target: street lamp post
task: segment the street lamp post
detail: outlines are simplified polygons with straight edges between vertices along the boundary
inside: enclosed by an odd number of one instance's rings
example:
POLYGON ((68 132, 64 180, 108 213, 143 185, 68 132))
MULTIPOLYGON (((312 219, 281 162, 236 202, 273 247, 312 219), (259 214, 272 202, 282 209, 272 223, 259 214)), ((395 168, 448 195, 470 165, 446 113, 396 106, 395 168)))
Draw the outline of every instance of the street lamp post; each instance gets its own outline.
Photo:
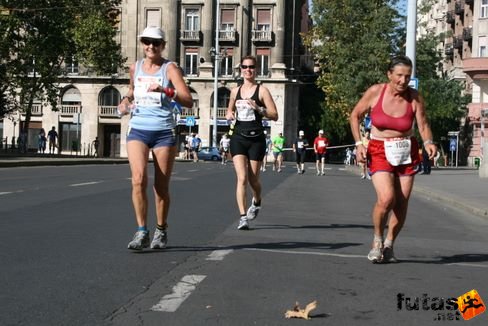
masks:
POLYGON ((216 0, 216 16, 215 39, 215 47, 214 70, 214 88, 213 111, 213 125, 212 142, 212 146, 217 147, 217 121, 218 89, 218 77, 220 57, 219 40, 220 19, 220 15, 219 0, 216 0))
POLYGON ((414 78, 416 74, 416 33, 416 29, 417 21, 416 23, 417 11, 417 0, 408 0, 407 19, 407 27, 406 50, 406 54, 411 60, 413 65, 412 70, 412 78, 414 78))

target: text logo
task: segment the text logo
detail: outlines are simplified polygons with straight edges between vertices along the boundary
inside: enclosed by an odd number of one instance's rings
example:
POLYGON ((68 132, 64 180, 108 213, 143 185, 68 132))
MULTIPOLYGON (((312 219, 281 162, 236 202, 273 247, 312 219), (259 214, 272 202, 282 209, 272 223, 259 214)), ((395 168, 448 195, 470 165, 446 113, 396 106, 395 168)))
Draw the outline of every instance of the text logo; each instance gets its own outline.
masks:
POLYGON ((482 313, 486 311, 486 307, 484 303, 476 290, 473 289, 464 294, 457 298, 457 303, 459 311, 464 319, 467 320, 471 319, 482 313))

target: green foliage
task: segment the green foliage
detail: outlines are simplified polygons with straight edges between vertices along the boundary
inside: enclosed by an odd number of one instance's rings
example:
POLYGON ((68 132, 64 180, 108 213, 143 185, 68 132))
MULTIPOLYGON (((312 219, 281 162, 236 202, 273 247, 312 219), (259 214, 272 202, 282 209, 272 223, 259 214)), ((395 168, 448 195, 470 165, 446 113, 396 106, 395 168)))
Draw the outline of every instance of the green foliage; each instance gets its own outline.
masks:
POLYGON ((350 134, 347 120, 350 112, 365 90, 372 85, 385 80, 387 65, 392 54, 398 52, 401 32, 399 28, 401 25, 400 16, 394 7, 395 1, 377 0, 373 1, 351 0, 315 0, 313 4, 313 11, 312 15, 315 26, 307 36, 305 42, 309 47, 320 63, 321 73, 316 84, 325 92, 325 104, 323 108, 321 119, 324 128, 329 130, 330 136, 340 141, 346 141, 350 134))
POLYGON ((7 94, 9 107, 2 112, 7 113, 12 110, 23 110, 26 114, 26 120, 28 124, 33 100, 38 99, 45 103, 50 103, 55 110, 59 95, 58 78, 64 74, 64 64, 67 58, 83 58, 81 61, 99 74, 110 74, 123 64, 119 47, 113 39, 115 19, 113 8, 119 4, 121 0, 80 0, 75 2, 67 0, 21 0, 14 1, 0 0, 0 44, 1 64, 7 68, 0 81, 2 93, 7 94))

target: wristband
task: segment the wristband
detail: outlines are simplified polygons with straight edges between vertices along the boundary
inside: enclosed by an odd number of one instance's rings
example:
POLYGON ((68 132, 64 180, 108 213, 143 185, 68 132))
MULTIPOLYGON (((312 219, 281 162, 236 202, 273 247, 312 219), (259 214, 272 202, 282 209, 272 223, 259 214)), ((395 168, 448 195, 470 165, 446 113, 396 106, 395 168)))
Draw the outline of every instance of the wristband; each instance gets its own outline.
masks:
POLYGON ((130 103, 133 99, 133 97, 127 96, 123 96, 121 100, 121 103, 124 99, 128 99, 130 103))
POLYGON ((429 139, 429 140, 424 141, 423 143, 424 145, 433 144, 433 141, 429 139))
POLYGON ((355 144, 355 146, 363 145, 363 142, 361 141, 356 141, 355 144))
POLYGON ((258 109, 257 109, 260 114, 264 116, 265 112, 266 112, 266 108, 264 107, 260 107, 262 106, 258 107, 258 109))

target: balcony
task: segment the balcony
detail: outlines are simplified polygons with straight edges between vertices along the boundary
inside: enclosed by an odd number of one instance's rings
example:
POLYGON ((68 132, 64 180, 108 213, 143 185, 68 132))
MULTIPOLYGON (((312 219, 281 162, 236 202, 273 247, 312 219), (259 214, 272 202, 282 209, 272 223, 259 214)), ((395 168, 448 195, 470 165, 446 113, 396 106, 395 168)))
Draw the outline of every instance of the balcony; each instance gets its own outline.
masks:
POLYGON ((119 116, 117 110, 117 106, 99 106, 98 109, 99 112, 98 113, 100 118, 118 118, 119 116))
POLYGON ((81 105, 61 105, 59 112, 61 116, 73 116, 76 114, 81 113, 81 105))
POLYGON ((470 41, 472 38, 472 27, 465 27, 463 30, 463 39, 466 41, 470 41))
MULTIPOLYGON (((43 112, 42 108, 42 104, 33 104, 31 108, 31 116, 42 116, 43 112)), ((26 115, 25 111, 24 110, 20 113, 24 116, 26 115)))
POLYGON ((236 40, 236 31, 234 30, 220 30, 219 33, 219 41, 224 42, 235 42, 236 40))
POLYGON ((448 11, 446 15, 446 22, 450 24, 456 23, 455 22, 455 15, 453 11, 448 11))
POLYGON ((463 60, 463 72, 469 75, 473 80, 480 79, 488 79, 488 57, 470 57, 472 58, 467 58, 463 60))
POLYGON ((182 41, 193 42, 200 42, 201 40, 201 34, 200 30, 181 30, 181 36, 180 40, 182 41))
POLYGON ((453 47, 458 49, 462 49, 463 45, 463 37, 461 36, 457 36, 453 38, 453 47))
MULTIPOLYGON (((226 115, 227 109, 226 107, 218 107, 217 110, 217 119, 225 119, 226 115)), ((211 109, 211 116, 213 120, 213 106, 211 109)))
POLYGON ((198 118, 199 116, 199 108, 197 107, 188 108, 186 107, 182 107, 182 111, 180 115, 181 118, 185 118, 191 116, 198 118))
POLYGON ((272 31, 258 30, 252 30, 252 35, 251 37, 252 41, 257 43, 262 42, 272 42, 273 40, 273 35, 272 31))
POLYGON ((465 4, 464 0, 457 0, 455 4, 455 13, 459 15, 465 12, 464 11, 465 4))
POLYGON ((447 43, 445 46, 445 55, 448 56, 452 56, 454 52, 454 48, 452 43, 447 43))

